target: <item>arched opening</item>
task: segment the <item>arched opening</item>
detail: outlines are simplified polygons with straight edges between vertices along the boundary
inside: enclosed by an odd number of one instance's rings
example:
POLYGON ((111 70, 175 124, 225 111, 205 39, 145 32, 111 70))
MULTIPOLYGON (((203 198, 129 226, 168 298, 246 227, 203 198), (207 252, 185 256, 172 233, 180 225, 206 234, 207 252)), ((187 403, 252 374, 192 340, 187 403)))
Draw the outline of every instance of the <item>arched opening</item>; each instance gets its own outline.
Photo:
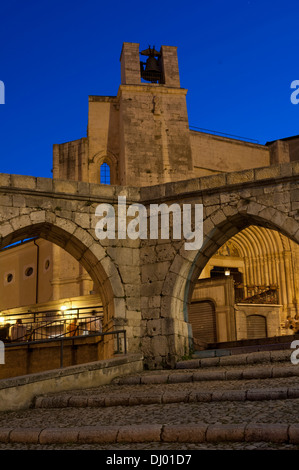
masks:
POLYGON ((102 184, 106 184, 110 185, 111 183, 111 172, 110 167, 108 163, 105 162, 101 164, 100 169, 100 183, 102 184))
POLYGON ((105 250, 88 232, 79 227, 71 221, 58 217, 54 218, 42 211, 39 218, 45 220, 39 223, 22 226, 22 217, 14 219, 15 230, 11 227, 10 232, 0 241, 0 275, 1 289, 11 289, 6 301, 11 302, 6 309, 4 304, 1 305, 1 321, 6 323, 8 317, 16 319, 27 319, 31 325, 41 320, 47 322, 49 337, 61 337, 61 326, 67 327, 71 323, 75 323, 76 335, 88 335, 92 328, 90 323, 94 318, 103 320, 98 332, 110 333, 100 338, 102 344, 93 348, 98 359, 112 357, 115 351, 115 338, 110 334, 114 329, 114 289, 119 287, 116 273, 112 284, 105 270, 111 270, 110 261, 105 255, 105 250), (76 286, 78 295, 70 295, 66 297, 60 292, 69 292, 76 286), (63 278, 61 283, 55 276, 55 263, 58 263, 57 273, 63 278), (73 279, 67 279, 67 275, 73 275, 73 279), (86 317, 91 320, 87 325, 86 317), (75 276, 81 273, 81 279, 75 276), (58 315, 61 321, 58 327, 58 315), (59 262, 58 255, 62 257, 59 262), (52 217, 53 221, 49 222, 52 217))
MULTIPOLYGON (((218 209, 203 220, 203 244, 199 251, 186 251, 183 242, 179 246, 163 285, 163 307, 167 315, 172 318, 175 349, 177 355, 184 355, 194 347, 192 326, 189 322, 189 309, 192 302, 207 299, 211 300, 215 303, 217 334, 217 344, 232 341, 237 341, 242 338, 247 338, 247 332, 246 316, 250 313, 250 299, 252 295, 252 288, 258 289, 258 295, 262 295, 266 302, 271 301, 271 305, 264 304, 265 310, 262 315, 267 317, 267 333, 268 337, 287 334, 284 323, 289 311, 295 317, 298 307, 298 253, 295 258, 292 249, 285 249, 284 256, 275 257, 268 254, 263 258, 267 260, 264 268, 266 283, 261 276, 261 269, 263 261, 257 248, 257 230, 259 234, 260 249, 266 243, 265 234, 261 229, 270 229, 268 241, 269 246, 274 247, 273 233, 281 234, 279 247, 299 246, 299 224, 295 219, 272 207, 268 208, 257 203, 252 204, 247 200, 235 207, 231 206, 223 209, 218 209), (232 276, 225 276, 217 279, 218 286, 214 286, 215 280, 210 278, 210 272, 212 268, 209 262, 226 243, 232 240, 235 235, 234 244, 238 249, 238 256, 232 256, 228 265, 228 259, 222 259, 223 267, 236 267, 243 276, 244 302, 235 304, 234 280, 232 276), (247 263, 245 251, 241 250, 239 237, 244 236, 243 230, 254 226, 255 232, 249 233, 243 244, 252 256, 252 263, 247 263), (278 280, 280 275, 284 281, 280 290, 276 291, 279 295, 278 305, 271 300, 274 285, 275 275, 278 280), (295 284, 296 300, 290 303, 284 302, 280 303, 282 299, 291 298, 291 283, 295 284), (226 300, 224 305, 215 298, 215 293, 219 292, 226 300), (180 328, 180 335, 174 334, 177 322, 180 328), (294 265, 293 276, 285 274, 291 273, 290 262, 294 265), (201 289, 200 293, 196 298, 194 294, 201 289), (276 264, 279 257, 281 265, 276 264), (251 282, 254 275, 255 285, 251 282), (244 312, 243 303, 245 304, 246 314, 244 312)), ((222 266, 218 258, 214 266, 222 266)))
POLYGON ((50 308, 59 310, 60 306, 67 304, 73 308, 93 303, 98 306, 103 304, 92 279, 80 262, 62 248, 47 240, 38 237, 34 237, 5 247, 0 250, 0 311, 16 309, 23 310, 32 309, 34 305, 38 305, 42 308, 50 308))
POLYGON ((104 151, 106 152, 101 151, 95 154, 89 161, 88 170, 89 182, 97 184, 105 184, 114 185, 121 184, 119 177, 118 158, 113 153, 104 151))
POLYGON ((199 274, 192 291, 191 300, 188 311, 188 320, 194 330, 198 331, 199 325, 194 319, 194 309, 200 300, 209 297, 215 304, 217 330, 215 334, 216 338, 215 342, 221 342, 287 335, 287 317, 290 316, 299 322, 299 272, 298 268, 299 256, 299 246, 288 237, 275 230, 255 225, 250 225, 234 235, 217 250, 209 259, 199 274))

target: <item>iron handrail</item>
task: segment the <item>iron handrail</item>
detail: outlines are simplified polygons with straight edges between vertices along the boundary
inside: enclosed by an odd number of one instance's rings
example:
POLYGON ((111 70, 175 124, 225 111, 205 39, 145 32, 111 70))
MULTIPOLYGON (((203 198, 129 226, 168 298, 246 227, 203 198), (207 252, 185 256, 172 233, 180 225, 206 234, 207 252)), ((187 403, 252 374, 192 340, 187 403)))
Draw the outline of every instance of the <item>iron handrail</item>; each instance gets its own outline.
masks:
MULTIPOLYGON (((73 319, 63 318, 63 319, 59 318, 54 320, 41 320, 39 321, 25 322, 20 325, 30 330, 25 332, 25 331, 21 333, 20 338, 29 338, 36 336, 36 333, 43 335, 43 330, 48 328, 52 326, 56 326, 57 328, 66 326, 69 321, 70 323, 73 319)), ((56 338, 62 335, 66 335, 78 330, 83 327, 103 319, 103 315, 99 315, 97 316, 77 318, 76 319, 82 322, 76 326, 75 330, 70 330, 61 334, 55 335, 56 338)), ((17 338, 14 340, 9 340, 6 338, 4 338, 4 341, 13 342, 18 340, 19 338, 17 338)), ((45 333, 46 336, 49 333, 45 333)))
MULTIPOLYGON (((117 334, 117 349, 114 354, 120 354, 120 346, 119 335, 122 334, 124 335, 124 349, 123 354, 127 354, 126 330, 116 330, 108 332, 102 332, 90 334, 88 336, 84 335, 72 336, 67 336, 51 338, 46 339, 42 340, 30 341, 16 342, 6 343, 4 348, 10 348, 18 346, 22 346, 27 345, 29 350, 31 344, 32 345, 41 344, 53 342, 57 341, 61 343, 60 348, 60 367, 63 368, 63 345, 64 341, 68 340, 72 341, 74 347, 74 341, 78 339, 84 339, 92 337, 100 336, 102 337, 108 335, 112 335, 117 334)), ((101 340, 97 341, 100 342, 101 340)))
MULTIPOLYGON (((25 312, 15 313, 10 313, 8 308, 7 310, 0 311, 0 314, 5 317, 3 318, 23 317, 21 318, 30 317, 34 317, 41 315, 57 314, 61 314, 61 309, 57 309, 35 310, 25 312)), ((79 307, 67 308, 66 310, 62 310, 66 315, 68 311, 69 312, 75 312, 76 310, 77 316, 81 311, 88 310, 91 312, 96 309, 102 311, 96 313, 102 313, 103 311, 103 306, 101 305, 96 305, 94 306, 79 307)))

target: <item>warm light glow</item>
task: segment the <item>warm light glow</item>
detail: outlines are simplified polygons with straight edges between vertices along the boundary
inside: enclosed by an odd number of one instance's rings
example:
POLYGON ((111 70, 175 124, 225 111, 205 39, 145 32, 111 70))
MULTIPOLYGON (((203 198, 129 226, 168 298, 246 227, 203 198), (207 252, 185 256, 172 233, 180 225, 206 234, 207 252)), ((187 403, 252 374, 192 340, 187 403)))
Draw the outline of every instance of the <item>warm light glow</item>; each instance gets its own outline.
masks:
POLYGON ((225 269, 225 275, 228 276, 230 275, 230 270, 229 269, 225 269))
POLYGON ((4 317, 0 317, 0 324, 4 324, 5 320, 5 318, 4 317))
POLYGON ((76 310, 72 309, 67 312, 67 316, 70 318, 76 318, 77 314, 76 316, 76 310))
POLYGON ((61 312, 62 311, 64 311, 68 308, 64 305, 60 307, 61 312))

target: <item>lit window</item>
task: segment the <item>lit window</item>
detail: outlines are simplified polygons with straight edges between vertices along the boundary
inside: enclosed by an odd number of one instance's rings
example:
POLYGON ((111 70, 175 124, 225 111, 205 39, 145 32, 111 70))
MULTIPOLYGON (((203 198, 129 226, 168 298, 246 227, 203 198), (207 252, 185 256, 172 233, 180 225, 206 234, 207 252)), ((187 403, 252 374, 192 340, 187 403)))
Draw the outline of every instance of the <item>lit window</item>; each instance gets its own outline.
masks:
POLYGON ((110 168, 108 164, 107 163, 103 163, 100 168, 100 183, 103 184, 110 184, 110 168))

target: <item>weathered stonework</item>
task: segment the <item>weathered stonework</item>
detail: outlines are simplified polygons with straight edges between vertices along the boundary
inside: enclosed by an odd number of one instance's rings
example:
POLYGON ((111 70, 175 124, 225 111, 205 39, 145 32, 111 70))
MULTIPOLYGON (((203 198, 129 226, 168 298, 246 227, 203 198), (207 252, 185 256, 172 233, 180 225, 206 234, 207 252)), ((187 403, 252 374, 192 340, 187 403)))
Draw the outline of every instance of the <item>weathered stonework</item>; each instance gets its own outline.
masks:
POLYGON ((173 364, 176 359, 185 355, 191 346, 190 327, 188 320, 188 306, 195 282, 208 259, 232 236, 247 226, 254 224, 278 230, 295 242, 299 243, 299 183, 298 179, 299 167, 296 162, 274 166, 271 170, 261 169, 220 175, 220 179, 214 176, 142 188, 98 185, 72 181, 60 181, 14 175, 0 175, 0 235, 1 247, 35 235, 50 241, 62 247, 84 266, 98 288, 102 298, 105 318, 104 324, 107 331, 115 327, 126 328, 129 352, 143 352, 147 366, 153 368, 173 364), (204 240, 201 250, 187 251, 184 246, 185 240, 160 239, 154 240, 108 239, 101 241, 95 235, 95 207, 104 202, 112 204, 117 210, 117 197, 121 194, 127 196, 127 204, 140 203, 146 206, 154 202, 165 203, 204 203, 204 240))

